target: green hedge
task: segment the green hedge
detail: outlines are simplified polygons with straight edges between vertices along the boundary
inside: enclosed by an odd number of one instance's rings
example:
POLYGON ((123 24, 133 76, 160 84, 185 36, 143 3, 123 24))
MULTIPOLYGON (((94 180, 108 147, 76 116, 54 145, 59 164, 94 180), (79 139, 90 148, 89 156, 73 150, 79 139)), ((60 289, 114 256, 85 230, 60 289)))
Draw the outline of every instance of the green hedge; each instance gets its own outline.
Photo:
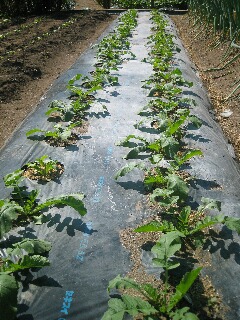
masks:
MULTIPOLYGON (((109 0, 112 7, 123 8, 130 9, 128 8, 143 9, 148 9, 152 8, 152 4, 154 4, 155 9, 156 8, 176 6, 177 7, 185 9, 187 8, 187 1, 185 0, 153 0, 155 1, 147 0, 109 0)), ((104 4, 108 0, 98 0, 99 3, 104 6, 104 4)))
POLYGON ((2 16, 16 16, 30 14, 40 14, 49 12, 54 11, 59 11, 63 9, 70 9, 74 7, 75 1, 73 0, 0 0, 0 12, 2 16))

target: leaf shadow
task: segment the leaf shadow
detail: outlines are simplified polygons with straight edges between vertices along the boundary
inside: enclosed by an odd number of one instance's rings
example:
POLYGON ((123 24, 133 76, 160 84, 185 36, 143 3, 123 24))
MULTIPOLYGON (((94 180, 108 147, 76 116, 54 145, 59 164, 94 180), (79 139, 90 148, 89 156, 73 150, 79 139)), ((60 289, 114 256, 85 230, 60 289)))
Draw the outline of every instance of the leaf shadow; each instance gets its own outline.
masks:
POLYGON ((116 97, 120 95, 120 93, 115 90, 114 91, 110 93, 110 96, 116 97))
POLYGON ((118 184, 126 190, 133 190, 137 191, 141 194, 145 194, 146 193, 145 189, 144 184, 141 180, 139 180, 135 182, 131 181, 123 182, 119 182, 118 180, 117 184, 118 184))
POLYGON ((137 127, 138 130, 145 133, 154 134, 159 134, 159 130, 153 128, 143 127, 137 127))
POLYGON ((87 114, 89 118, 93 118, 94 117, 98 119, 103 118, 105 118, 111 116, 111 115, 108 111, 104 110, 106 111, 96 112, 88 112, 87 114))
POLYGON ((48 227, 52 227, 56 225, 56 226, 55 230, 58 232, 63 232, 63 231, 66 227, 66 231, 68 235, 68 236, 72 237, 75 236, 75 232, 78 231, 82 231, 80 232, 86 233, 90 235, 97 231, 90 228, 88 228, 87 224, 82 221, 82 220, 78 218, 79 219, 68 217, 64 218, 62 222, 61 220, 62 216, 60 214, 56 214, 53 216, 51 216, 50 220, 47 225, 48 227))
POLYGON ((73 144, 74 145, 68 145, 63 148, 67 151, 76 152, 80 149, 79 148, 78 146, 73 144))
POLYGON ((218 232, 212 229, 209 232, 210 237, 209 237, 204 245, 204 250, 208 249, 211 254, 215 254, 218 250, 222 258, 226 260, 230 259, 233 254, 234 258, 234 259, 237 264, 240 265, 240 244, 234 241, 234 239, 232 231, 230 230, 225 226, 223 226, 222 231, 218 232), (230 244, 226 243, 226 240, 231 240, 230 244))
MULTIPOLYGON (((33 315, 29 314, 25 314, 17 316, 17 318, 15 319, 20 320, 34 320, 33 315)), ((25 304, 18 304, 17 309, 18 309, 18 313, 22 313, 25 312, 30 308, 25 304)))
POLYGON ((195 179, 190 181, 190 184, 192 188, 198 190, 200 186, 203 189, 210 191, 211 190, 221 189, 221 187, 216 181, 206 180, 197 178, 195 179))
POLYGON ((33 135, 26 137, 30 140, 35 141, 44 141, 45 137, 44 135, 33 135))
POLYGON ((101 103, 109 103, 111 102, 107 99, 101 98, 97 98, 97 101, 101 103))
POLYGON ((212 141, 209 139, 205 138, 200 135, 196 135, 192 133, 187 133, 185 137, 189 139, 193 139, 192 140, 201 142, 206 143, 212 141))

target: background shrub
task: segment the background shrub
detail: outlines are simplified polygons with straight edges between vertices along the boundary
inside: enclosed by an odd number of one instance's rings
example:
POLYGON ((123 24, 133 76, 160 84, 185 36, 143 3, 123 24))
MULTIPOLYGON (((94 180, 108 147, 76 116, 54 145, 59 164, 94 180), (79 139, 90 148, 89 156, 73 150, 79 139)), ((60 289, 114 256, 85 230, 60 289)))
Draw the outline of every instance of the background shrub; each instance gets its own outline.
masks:
POLYGON ((49 12, 54 11, 59 11, 63 9, 69 9, 73 8, 75 4, 75 0, 1 0, 0 3, 0 12, 2 16, 15 16, 31 14, 40 14, 49 12))

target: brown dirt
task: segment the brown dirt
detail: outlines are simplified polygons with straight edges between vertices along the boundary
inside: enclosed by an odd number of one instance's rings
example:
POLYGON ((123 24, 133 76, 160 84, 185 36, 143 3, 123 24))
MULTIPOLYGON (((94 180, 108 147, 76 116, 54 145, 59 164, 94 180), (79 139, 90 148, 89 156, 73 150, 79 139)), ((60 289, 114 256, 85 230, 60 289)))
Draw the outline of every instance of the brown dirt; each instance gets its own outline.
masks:
POLYGON ((52 15, 28 17, 29 18, 20 17, 11 21, 5 21, 0 18, 0 34, 4 35, 0 40, 0 117, 1 121, 0 132, 0 147, 3 146, 14 130, 37 104, 41 97, 59 75, 69 68, 86 48, 99 37, 105 29, 116 17, 108 14, 104 11, 95 11, 103 8, 93 0, 85 0, 83 1, 77 1, 76 9, 90 8, 95 10, 87 10, 68 13, 64 12, 52 15))
MULTIPOLYGON (((206 33, 206 29, 202 33, 202 26, 198 26, 194 27, 188 14, 182 15, 173 15, 171 16, 177 27, 181 39, 191 59, 196 66, 200 74, 202 80, 209 93, 216 115, 216 117, 220 124, 227 139, 233 146, 235 150, 236 159, 240 160, 240 124, 239 91, 231 98, 225 102, 224 99, 230 94, 234 87, 232 87, 233 83, 238 79, 240 79, 240 71, 239 64, 240 58, 228 67, 220 71, 216 71, 206 72, 207 69, 217 67, 220 62, 223 55, 228 47, 229 43, 222 44, 214 49, 213 44, 217 41, 217 37, 213 38, 210 32, 206 33), (231 116, 227 118, 220 116, 222 112, 229 109, 233 112, 231 116)), ((240 52, 235 50, 228 59, 228 61, 240 52)))

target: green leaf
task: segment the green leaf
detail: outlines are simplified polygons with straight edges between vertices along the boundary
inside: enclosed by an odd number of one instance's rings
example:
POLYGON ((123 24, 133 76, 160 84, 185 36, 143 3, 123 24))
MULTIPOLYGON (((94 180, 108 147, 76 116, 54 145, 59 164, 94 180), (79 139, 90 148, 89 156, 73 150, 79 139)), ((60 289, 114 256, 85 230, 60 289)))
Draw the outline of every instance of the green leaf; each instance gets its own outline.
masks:
POLYGON ((161 151, 162 147, 161 142, 160 140, 156 140, 155 142, 148 144, 147 148, 150 150, 154 151, 158 153, 161 151))
POLYGON ((141 146, 134 148, 123 158, 127 160, 130 159, 137 159, 139 157, 139 153, 144 152, 148 149, 147 148, 146 146, 141 146))
POLYGON ((216 209, 219 211, 221 211, 221 202, 219 201, 208 198, 206 198, 202 197, 201 199, 202 205, 199 206, 198 211, 202 211, 216 209))
POLYGON ((117 180, 119 177, 123 177, 124 176, 135 168, 138 168, 144 170, 145 167, 144 164, 140 163, 132 162, 126 165, 118 171, 114 178, 117 180))
POLYGON ((144 180, 144 184, 147 186, 149 186, 155 184, 162 184, 166 182, 166 180, 164 176, 160 174, 158 174, 154 176, 146 176, 144 180))
POLYGON ((172 317, 172 320, 199 320, 199 318, 194 314, 190 312, 188 312, 189 308, 187 307, 185 307, 181 309, 177 309, 175 312, 171 312, 170 315, 171 319, 172 317))
POLYGON ((166 156, 170 159, 174 159, 174 158, 177 153, 179 149, 179 142, 173 137, 168 137, 164 135, 162 135, 161 138, 161 144, 166 156))
POLYGON ((168 189, 173 191, 173 195, 179 196, 180 200, 185 200, 188 195, 189 189, 189 188, 186 182, 176 175, 174 174, 169 174, 167 178, 168 181, 167 186, 168 189))
POLYGON ((181 233, 177 231, 168 232, 168 233, 161 236, 161 237, 157 243, 153 246, 151 251, 155 254, 156 254, 156 258, 153 259, 153 262, 157 265, 161 267, 165 268, 169 270, 170 269, 176 268, 180 264, 173 261, 172 262, 172 258, 176 252, 180 250, 181 246, 181 242, 180 237, 184 237, 185 236, 181 233))
POLYGON ((63 132, 59 133, 59 137, 60 139, 65 141, 69 139, 70 138, 72 133, 70 129, 65 129, 63 132))
POLYGON ((70 86, 74 84, 76 81, 80 80, 83 75, 81 74, 77 74, 75 77, 68 81, 68 85, 70 86))
POLYGON ((122 295, 122 299, 125 304, 127 309, 127 313, 133 316, 137 316, 139 313, 145 315, 150 315, 156 313, 157 311, 151 304, 139 297, 133 297, 129 295, 125 294, 126 295, 122 295))
POLYGON ((122 295, 122 300, 115 298, 110 299, 108 304, 109 308, 107 312, 103 316, 102 320, 122 320, 124 317, 125 313, 126 313, 134 317, 138 315, 138 314, 149 315, 157 313, 157 310, 146 301, 138 297, 134 297, 124 294, 126 295, 122 295))
POLYGON ((173 135, 180 127, 186 120, 187 117, 183 117, 183 116, 177 121, 176 121, 170 126, 169 127, 167 131, 169 135, 173 135))
POLYGON ((45 133, 45 131, 37 128, 30 130, 26 132, 26 136, 28 137, 36 133, 45 133))
POLYGON ((140 287, 135 281, 127 277, 123 278, 119 275, 113 279, 109 282, 108 291, 109 293, 110 291, 110 290, 115 288, 118 289, 134 289, 140 292, 141 292, 141 288, 140 287))
POLYGON ((200 150, 192 150, 185 152, 181 158, 176 159, 178 163, 179 166, 186 162, 190 159, 195 156, 203 156, 203 152, 200 150))
POLYGON ((154 198, 161 197, 166 198, 170 197, 173 193, 173 191, 172 190, 157 188, 155 189, 154 189, 150 197, 151 202, 152 201, 156 199, 154 198))
POLYGON ((31 254, 40 255, 46 252, 50 251, 50 250, 52 246, 50 242, 38 239, 24 239, 23 241, 13 244, 12 248, 8 248, 7 251, 8 254, 17 255, 22 255, 22 250, 27 251, 25 252, 31 255, 31 254))
POLYGON ((56 108, 51 107, 51 109, 49 109, 46 113, 45 111, 45 115, 49 116, 50 115, 54 112, 55 112, 59 111, 59 107, 54 107, 56 108))
POLYGON ((32 212, 33 215, 41 211, 46 208, 48 208, 54 206, 62 205, 65 206, 69 206, 76 210, 81 216, 84 216, 87 212, 87 211, 82 201, 84 199, 84 195, 82 194, 70 194, 68 195, 62 195, 58 197, 54 198, 51 198, 47 200, 43 203, 34 208, 34 210, 32 212))
POLYGON ((172 223, 165 221, 161 222, 155 221, 153 221, 149 223, 141 226, 135 229, 134 232, 161 232, 159 231, 167 232, 174 231, 175 228, 174 227, 172 223))
POLYGON ((6 265, 3 266, 4 271, 7 272, 13 272, 22 270, 26 269, 35 268, 39 268, 50 265, 50 263, 48 259, 44 257, 39 255, 35 255, 31 256, 26 255, 22 257, 16 262, 12 262, 9 260, 8 260, 6 265))
POLYGON ((189 234, 193 234, 198 231, 202 230, 213 225, 220 223, 224 223, 224 216, 222 215, 217 215, 213 217, 211 216, 206 216, 202 221, 198 221, 196 225, 193 230, 190 231, 189 234))
POLYGON ((140 136, 137 136, 133 134, 130 135, 128 135, 125 139, 120 142, 116 143, 116 145, 121 146, 127 147, 131 147, 132 146, 132 142, 129 141, 132 139, 138 140, 144 142, 145 145, 147 142, 147 140, 140 136))
POLYGON ((199 117, 193 116, 189 116, 188 119, 197 129, 201 127, 202 126, 202 122, 201 119, 197 118, 199 117))
POLYGON ((150 284, 142 284, 141 287, 147 294, 151 300, 155 301, 153 302, 158 302, 159 298, 158 290, 155 288, 150 284))
POLYGON ((13 201, 5 200, 4 202, 0 208, 0 239, 9 231, 12 229, 13 225, 13 221, 16 220, 20 212, 23 212, 23 208, 13 201))
POLYGON ((171 297, 169 301, 168 308, 168 312, 170 312, 175 305, 182 299, 194 282, 198 276, 202 268, 203 267, 200 267, 189 272, 184 275, 180 283, 177 285, 175 293, 171 297))
POLYGON ((113 298, 109 300, 108 304, 108 308, 109 308, 104 314, 102 318, 102 320, 122 320, 124 316, 125 312, 125 305, 123 301, 119 299, 115 298, 113 298))
POLYGON ((23 174, 23 170, 19 169, 13 172, 8 174, 3 178, 4 180, 5 186, 8 187, 12 188, 13 187, 17 186, 20 182, 20 181, 24 179, 22 175, 23 174))
POLYGON ((236 231, 239 235, 240 233, 240 220, 239 218, 231 217, 225 217, 225 221, 224 224, 231 230, 236 231))
POLYGON ((1 320, 12 320, 16 319, 17 305, 18 284, 14 277, 3 273, 0 273, 0 308, 1 320))
POLYGON ((51 219, 51 217, 49 215, 47 216, 43 214, 42 214, 38 216, 32 217, 35 224, 37 225, 41 225, 41 224, 49 222, 51 219))

